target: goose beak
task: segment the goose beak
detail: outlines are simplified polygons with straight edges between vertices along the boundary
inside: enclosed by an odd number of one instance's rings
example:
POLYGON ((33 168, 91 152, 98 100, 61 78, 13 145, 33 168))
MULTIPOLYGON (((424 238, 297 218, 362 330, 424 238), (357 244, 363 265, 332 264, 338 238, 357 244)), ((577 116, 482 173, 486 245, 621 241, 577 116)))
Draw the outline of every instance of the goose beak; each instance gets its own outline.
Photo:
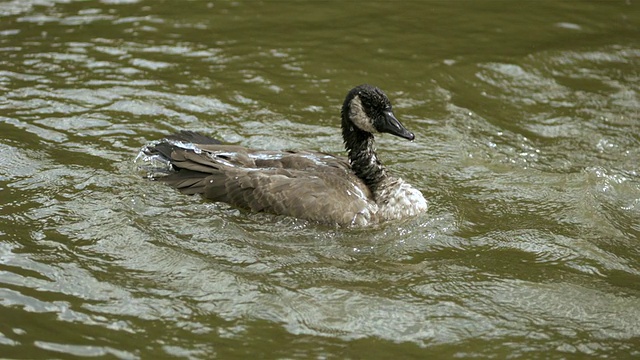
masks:
POLYGON ((391 111, 384 111, 384 121, 380 129, 378 129, 380 132, 387 133, 404 138, 410 140, 414 140, 415 136, 412 132, 408 131, 397 119, 391 111))

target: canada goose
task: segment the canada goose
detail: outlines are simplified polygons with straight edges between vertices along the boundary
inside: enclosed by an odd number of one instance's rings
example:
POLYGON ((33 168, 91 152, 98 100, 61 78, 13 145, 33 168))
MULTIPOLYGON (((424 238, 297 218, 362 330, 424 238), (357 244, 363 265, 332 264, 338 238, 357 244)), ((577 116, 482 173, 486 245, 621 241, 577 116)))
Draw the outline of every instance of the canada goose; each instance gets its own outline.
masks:
POLYGON ((416 215, 427 210, 427 202, 421 192, 400 178, 389 175, 376 155, 373 133, 388 133, 410 140, 414 140, 414 134, 408 131, 395 117, 388 97, 377 87, 365 84, 353 88, 347 95, 341 110, 343 139, 349 158, 311 151, 275 151, 255 150, 235 145, 224 145, 219 141, 194 132, 183 131, 144 147, 140 154, 147 161, 153 160, 165 164, 164 172, 158 168, 149 177, 166 183, 185 194, 202 194, 205 198, 258 212, 265 212, 291 216, 328 224, 363 226, 416 215))

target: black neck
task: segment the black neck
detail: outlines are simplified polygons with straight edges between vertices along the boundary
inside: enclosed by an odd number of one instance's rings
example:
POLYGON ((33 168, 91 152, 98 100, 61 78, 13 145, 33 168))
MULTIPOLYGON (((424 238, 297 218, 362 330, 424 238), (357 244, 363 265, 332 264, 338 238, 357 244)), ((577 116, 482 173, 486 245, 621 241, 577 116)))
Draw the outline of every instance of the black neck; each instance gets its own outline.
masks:
POLYGON ((375 194, 377 187, 386 175, 386 171, 384 167, 377 157, 373 135, 357 128, 348 118, 348 112, 343 112, 342 131, 345 147, 348 152, 348 157, 352 168, 355 173, 369 188, 375 194))

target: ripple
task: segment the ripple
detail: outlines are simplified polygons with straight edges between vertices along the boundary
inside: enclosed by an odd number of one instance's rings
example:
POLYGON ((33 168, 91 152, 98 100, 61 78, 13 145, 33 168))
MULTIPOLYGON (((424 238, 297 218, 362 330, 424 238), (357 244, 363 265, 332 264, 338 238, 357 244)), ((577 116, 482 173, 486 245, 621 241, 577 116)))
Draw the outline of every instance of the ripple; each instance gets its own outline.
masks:
POLYGON ((277 3, 205 2, 102 1, 90 2, 32 0, 0 2, 0 110, 0 238, 0 311, 6 324, 0 335, 0 351, 5 357, 246 358, 266 350, 281 358, 442 357, 637 357, 640 287, 638 141, 638 54, 629 5, 546 3, 541 6, 445 4, 409 2, 401 6, 376 1, 365 9, 347 1, 338 8, 317 2, 286 6, 277 3), (240 145, 271 149, 311 149, 343 154, 338 125, 343 93, 359 82, 373 82, 388 91, 400 119, 418 135, 412 144, 377 136, 382 160, 389 169, 419 187, 431 201, 428 215, 369 229, 337 229, 289 218, 249 212, 187 196, 135 175, 133 159, 141 145, 180 129, 199 130, 240 145))

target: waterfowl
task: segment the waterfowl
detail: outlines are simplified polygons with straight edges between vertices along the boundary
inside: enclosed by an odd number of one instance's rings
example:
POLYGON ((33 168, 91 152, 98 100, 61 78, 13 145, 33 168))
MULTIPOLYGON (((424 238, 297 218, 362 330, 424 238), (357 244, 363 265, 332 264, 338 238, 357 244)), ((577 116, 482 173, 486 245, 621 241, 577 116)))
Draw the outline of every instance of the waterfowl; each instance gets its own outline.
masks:
POLYGON ((256 212, 265 212, 310 220, 315 222, 345 226, 365 226, 391 220, 413 216, 427 211, 427 202, 421 192, 400 178, 389 175, 376 153, 374 138, 375 133, 387 133, 409 140, 414 140, 414 134, 406 129, 395 117, 390 101, 383 91, 376 87, 365 84, 356 87, 348 92, 341 110, 343 141, 348 154, 347 158, 314 151, 277 151, 255 150, 235 145, 226 145, 215 139, 194 132, 184 131, 143 147, 141 154, 147 160, 152 159, 168 165, 169 171, 156 170, 149 177, 167 184, 185 194, 201 194, 206 198, 216 202, 223 202, 256 212))

